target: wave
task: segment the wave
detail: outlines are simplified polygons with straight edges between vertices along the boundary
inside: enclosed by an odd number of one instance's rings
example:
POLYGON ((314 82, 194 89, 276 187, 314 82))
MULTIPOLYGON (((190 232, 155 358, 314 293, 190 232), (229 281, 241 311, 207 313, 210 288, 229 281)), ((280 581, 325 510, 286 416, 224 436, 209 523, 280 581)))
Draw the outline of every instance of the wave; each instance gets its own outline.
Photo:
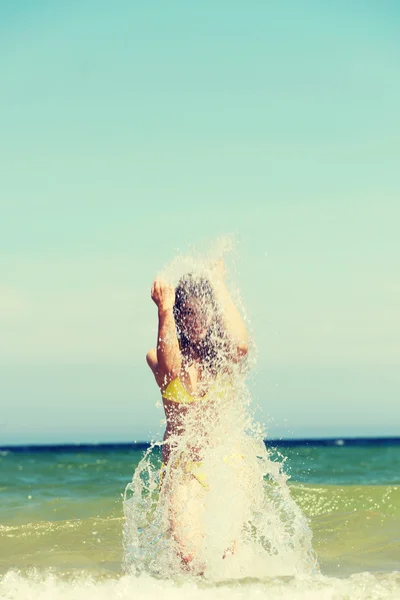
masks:
POLYGON ((261 580, 239 580, 222 582, 217 586, 187 579, 175 581, 158 579, 145 575, 137 577, 127 575, 119 577, 93 576, 80 572, 71 573, 61 576, 47 572, 33 571, 25 574, 11 570, 0 579, 0 600, 23 600, 27 599, 44 600, 108 600, 113 597, 122 600, 153 600, 158 597, 168 600, 237 600, 241 599, 256 600, 265 597, 271 600, 346 600, 351 597, 360 600, 398 600, 400 596, 400 572, 384 573, 374 573, 366 572, 353 575, 347 578, 326 577, 321 575, 301 578, 273 578, 261 580))

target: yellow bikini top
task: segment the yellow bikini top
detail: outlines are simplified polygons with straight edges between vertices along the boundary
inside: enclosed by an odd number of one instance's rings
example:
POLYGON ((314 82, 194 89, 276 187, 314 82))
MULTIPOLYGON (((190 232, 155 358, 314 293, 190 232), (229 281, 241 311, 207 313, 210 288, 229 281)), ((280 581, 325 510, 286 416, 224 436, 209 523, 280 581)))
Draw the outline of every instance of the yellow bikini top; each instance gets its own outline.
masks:
MULTIPOLYGON (((180 378, 178 377, 169 382, 162 395, 163 398, 170 401, 178 403, 187 404, 198 402, 203 402, 207 400, 209 395, 208 391, 204 396, 196 398, 189 393, 184 387, 180 378)), ((216 396, 221 397, 226 389, 226 383, 224 386, 218 385, 218 377, 212 388, 214 398, 216 396)))
POLYGON ((178 403, 187 404, 193 403, 199 401, 204 401, 208 395, 206 394, 200 398, 196 398, 191 395, 184 387, 179 377, 177 377, 169 382, 167 386, 162 394, 163 398, 170 401, 178 403))

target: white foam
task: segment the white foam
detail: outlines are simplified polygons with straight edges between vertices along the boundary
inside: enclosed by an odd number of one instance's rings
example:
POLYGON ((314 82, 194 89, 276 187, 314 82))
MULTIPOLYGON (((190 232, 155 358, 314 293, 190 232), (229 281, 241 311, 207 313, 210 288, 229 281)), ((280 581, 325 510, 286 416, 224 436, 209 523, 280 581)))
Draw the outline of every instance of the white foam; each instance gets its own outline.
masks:
POLYGON ((272 600, 345 600, 351 599, 364 600, 400 600, 400 572, 384 574, 360 573, 345 579, 341 579, 318 576, 304 578, 274 579, 259 581, 243 581, 226 583, 215 586, 188 580, 178 582, 158 580, 145 575, 139 577, 125 576, 100 580, 81 574, 72 580, 66 580, 56 575, 37 572, 24 576, 16 572, 8 572, 0 581, 0 600, 109 600, 113 599, 124 600, 185 600, 254 600, 265 598, 272 600))

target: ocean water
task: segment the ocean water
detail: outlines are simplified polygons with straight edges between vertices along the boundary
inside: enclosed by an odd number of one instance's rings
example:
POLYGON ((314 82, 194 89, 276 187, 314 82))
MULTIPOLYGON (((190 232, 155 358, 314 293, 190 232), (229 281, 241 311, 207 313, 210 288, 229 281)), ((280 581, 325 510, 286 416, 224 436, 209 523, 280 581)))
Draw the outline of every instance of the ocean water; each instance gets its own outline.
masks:
POLYGON ((313 546, 322 572, 300 577, 266 577, 229 580, 216 583, 185 577, 166 581, 143 574, 139 577, 122 572, 123 550, 123 492, 143 454, 143 449, 130 446, 92 446, 4 449, 0 451, 0 574, 0 598, 8 599, 115 598, 152 598, 161 594, 166 598, 254 598, 400 598, 400 440, 382 444, 364 441, 360 444, 337 440, 327 445, 278 446, 269 450, 271 461, 283 461, 290 493, 306 517, 313 534, 313 546))

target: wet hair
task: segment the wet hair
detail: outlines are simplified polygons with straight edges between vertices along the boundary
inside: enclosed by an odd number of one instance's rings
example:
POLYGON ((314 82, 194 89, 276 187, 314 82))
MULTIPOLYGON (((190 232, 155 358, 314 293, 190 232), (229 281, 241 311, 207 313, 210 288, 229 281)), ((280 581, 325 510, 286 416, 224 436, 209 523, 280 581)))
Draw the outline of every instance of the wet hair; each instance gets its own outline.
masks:
POLYGON ((191 273, 182 276, 175 290, 175 302, 173 310, 175 320, 177 335, 181 351, 184 356, 188 358, 198 358, 210 371, 217 372, 223 361, 225 343, 219 308, 217 303, 212 285, 208 278, 201 276, 195 276, 191 273), (186 315, 186 305, 192 298, 200 302, 200 314, 204 308, 204 315, 210 311, 212 316, 210 325, 205 337, 197 341, 191 340, 187 331, 184 331, 183 322, 186 315))

